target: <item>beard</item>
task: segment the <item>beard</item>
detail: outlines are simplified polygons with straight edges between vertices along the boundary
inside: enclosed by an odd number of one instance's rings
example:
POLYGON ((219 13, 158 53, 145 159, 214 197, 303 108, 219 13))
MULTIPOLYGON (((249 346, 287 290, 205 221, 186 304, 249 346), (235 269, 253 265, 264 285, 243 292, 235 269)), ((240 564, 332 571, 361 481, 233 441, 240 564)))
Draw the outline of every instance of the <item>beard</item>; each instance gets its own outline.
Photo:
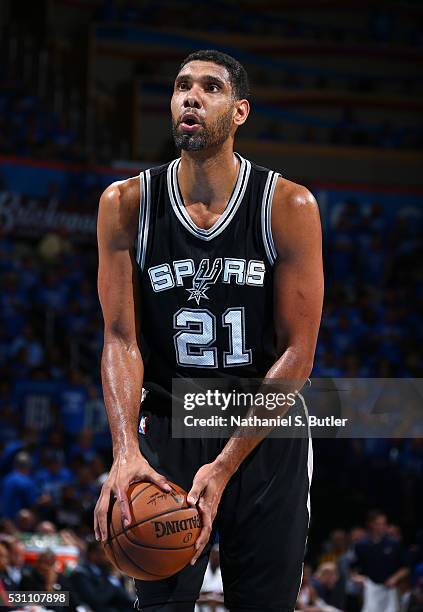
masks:
POLYGON ((181 133, 178 129, 180 122, 176 122, 172 121, 172 133, 176 148, 180 150, 195 151, 200 151, 215 146, 221 145, 230 135, 232 126, 232 115, 233 109, 231 108, 221 116, 212 124, 208 126, 203 124, 198 134, 193 134, 181 133))

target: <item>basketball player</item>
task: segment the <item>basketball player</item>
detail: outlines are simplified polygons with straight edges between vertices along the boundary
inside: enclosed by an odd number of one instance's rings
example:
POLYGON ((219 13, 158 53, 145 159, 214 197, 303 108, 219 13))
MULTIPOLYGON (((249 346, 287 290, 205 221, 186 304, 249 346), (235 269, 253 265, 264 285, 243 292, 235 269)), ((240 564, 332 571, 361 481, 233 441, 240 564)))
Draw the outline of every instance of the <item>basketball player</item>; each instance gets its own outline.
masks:
POLYGON ((235 133, 249 116, 248 82, 245 70, 235 59, 217 51, 199 51, 184 59, 175 81, 171 104, 173 136, 181 157, 167 164, 142 172, 140 176, 112 184, 101 196, 98 223, 99 263, 98 289, 105 322, 102 379, 113 443, 114 461, 96 506, 94 524, 97 539, 107 539, 107 510, 113 493, 117 498, 125 526, 131 521, 126 492, 131 481, 152 481, 167 492, 169 479, 189 491, 188 503, 198 505, 203 526, 191 564, 170 579, 149 582, 136 581, 139 609, 151 612, 192 612, 202 583, 214 530, 218 529, 225 602, 230 611, 293 612, 300 583, 309 516, 309 492, 312 459, 309 439, 277 439, 260 435, 225 439, 176 439, 171 434, 171 378, 227 376, 306 381, 311 371, 321 314, 323 287, 320 220, 317 204, 307 189, 247 160, 233 150, 235 133), (142 386, 148 391, 140 410, 142 386))

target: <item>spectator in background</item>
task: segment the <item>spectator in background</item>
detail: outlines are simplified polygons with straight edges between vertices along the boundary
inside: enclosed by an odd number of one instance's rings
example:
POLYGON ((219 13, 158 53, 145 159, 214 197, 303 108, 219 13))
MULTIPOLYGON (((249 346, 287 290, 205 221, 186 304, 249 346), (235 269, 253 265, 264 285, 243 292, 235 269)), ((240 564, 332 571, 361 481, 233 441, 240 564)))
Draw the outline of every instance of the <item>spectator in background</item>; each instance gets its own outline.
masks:
POLYGON ((79 502, 79 496, 76 487, 72 485, 66 485, 62 488, 60 500, 56 507, 55 522, 60 528, 66 527, 77 528, 81 521, 83 511, 79 502))
POLYGON ((350 612, 359 612, 361 608, 361 591, 360 586, 351 578, 351 567, 355 560, 355 545, 361 540, 365 538, 367 534, 364 528, 356 526, 358 527, 353 527, 349 533, 349 547, 342 556, 338 559, 338 566, 343 575, 346 577, 345 591, 346 599, 346 609, 350 612))
POLYGON ((14 584, 10 579, 8 575, 7 571, 9 560, 9 555, 7 547, 4 543, 0 542, 0 607, 6 606, 8 599, 7 592, 14 590, 14 584))
MULTIPOLYGON (((317 570, 311 579, 311 583, 320 600, 322 600, 329 608, 330 612, 334 612, 340 609, 332 607, 336 583, 338 582, 339 576, 336 564, 332 562, 326 562, 318 566, 317 570)), ((322 609, 326 611, 325 607, 322 609)))
POLYGON ((35 336, 34 328, 30 324, 26 324, 21 332, 12 343, 10 351, 10 355, 12 358, 22 350, 25 350, 26 360, 26 364, 31 368, 35 368, 40 366, 44 359, 44 350, 39 340, 35 336))
POLYGON ((338 575, 338 579, 331 595, 331 603, 340 608, 344 608, 346 601, 346 587, 348 576, 348 567, 346 567, 345 556, 347 552, 348 546, 347 534, 345 530, 341 529, 336 529, 330 533, 329 541, 326 547, 326 551, 319 557, 319 565, 328 562, 332 562, 336 564, 338 575))
POLYGON ((69 455, 70 459, 76 456, 81 457, 85 463, 89 463, 96 456, 96 452, 93 443, 93 438, 91 430, 85 429, 78 434, 76 443, 71 447, 69 455))
POLYGON ((199 612, 203 610, 210 610, 210 603, 213 602, 217 604, 217 607, 211 608, 217 612, 223 612, 225 608, 223 607, 223 586, 220 567, 219 546, 220 545, 216 544, 211 549, 209 560, 203 581, 200 593, 200 602, 198 606, 199 612), (209 600, 209 604, 205 603, 209 600), (218 605, 220 601, 222 605, 218 605))
POLYGON ((134 601, 124 588, 117 577, 112 572, 112 567, 106 556, 103 546, 99 542, 89 542, 87 547, 86 560, 78 565, 70 577, 71 581, 72 589, 83 603, 87 605, 95 612, 133 612, 134 606, 134 601))
POLYGON ((344 529, 336 529, 330 533, 329 540, 325 546, 326 550, 319 558, 319 565, 326 562, 336 562, 346 552, 347 548, 347 535, 344 529))
POLYGON ((364 589, 364 604, 361 612, 398 612, 399 608, 398 598, 396 587, 401 580, 409 574, 409 560, 403 545, 398 541, 387 535, 388 526, 386 516, 381 512, 376 510, 369 513, 367 524, 368 528, 368 537, 358 542, 355 546, 355 565, 360 574, 355 577, 356 581, 362 584, 364 589))
MULTIPOLYGON (((20 586, 20 590, 25 591, 43 591, 52 592, 69 591, 70 597, 70 606, 67 608, 68 612, 75 612, 79 602, 76 596, 72 591, 70 584, 67 578, 56 570, 56 555, 49 548, 40 553, 33 567, 29 567, 24 569, 20 586)), ((57 608, 49 602, 48 606, 49 610, 57 610, 60 612, 61 608, 57 608)))
POLYGON ((9 564, 7 569, 8 575, 14 586, 17 590, 21 581, 23 568, 25 564, 25 547, 23 543, 17 538, 12 538, 10 542, 9 553, 9 564))
POLYGON ((0 534, 0 543, 6 547, 9 556, 8 563, 6 570, 7 576, 11 584, 15 590, 19 590, 19 587, 22 576, 22 568, 25 562, 25 548, 23 543, 17 538, 11 535, 0 534))
POLYGON ((33 533, 35 529, 37 519, 35 514, 30 509, 24 508, 17 513, 16 517, 15 522, 18 532, 27 533, 33 533))
POLYGON ((35 478, 41 493, 50 495, 54 500, 58 500, 60 496, 60 492, 63 486, 67 484, 72 484, 74 477, 70 469, 64 466, 60 458, 54 453, 48 460, 46 467, 38 470, 35 475, 35 478))
POLYGON ((21 451, 15 457, 13 471, 4 478, 1 498, 3 515, 14 520, 20 510, 33 506, 38 496, 38 491, 30 475, 32 463, 28 453, 21 451))
POLYGON ((404 612, 421 612, 423 609, 423 563, 416 567, 413 578, 413 588, 406 600, 404 607, 404 612))
POLYGON ((304 564, 302 582, 296 605, 296 610, 300 610, 306 612, 316 612, 322 609, 323 602, 319 599, 315 590, 311 583, 312 571, 310 565, 304 564))

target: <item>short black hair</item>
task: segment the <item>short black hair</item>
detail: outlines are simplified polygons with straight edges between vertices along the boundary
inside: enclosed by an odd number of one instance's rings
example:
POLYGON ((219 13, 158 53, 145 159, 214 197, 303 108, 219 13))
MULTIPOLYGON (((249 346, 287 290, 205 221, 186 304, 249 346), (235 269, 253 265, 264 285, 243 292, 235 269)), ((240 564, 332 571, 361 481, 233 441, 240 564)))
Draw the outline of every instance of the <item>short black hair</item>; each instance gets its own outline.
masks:
POLYGON ((188 55, 183 61, 179 67, 179 73, 185 65, 192 61, 208 61, 225 67, 228 71, 232 89, 235 99, 248 99, 250 94, 249 89, 249 84, 247 72, 240 62, 231 56, 220 51, 216 50, 199 50, 188 55))

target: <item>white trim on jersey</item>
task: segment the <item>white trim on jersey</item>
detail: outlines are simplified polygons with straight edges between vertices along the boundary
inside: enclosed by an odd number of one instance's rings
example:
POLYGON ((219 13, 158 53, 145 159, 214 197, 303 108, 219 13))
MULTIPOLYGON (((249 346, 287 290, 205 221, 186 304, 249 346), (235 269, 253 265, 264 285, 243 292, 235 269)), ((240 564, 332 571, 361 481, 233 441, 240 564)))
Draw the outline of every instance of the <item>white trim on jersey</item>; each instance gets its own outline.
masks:
MULTIPOLYGON (((298 392, 297 394, 302 402, 305 413, 307 419, 308 437, 308 454, 307 461, 308 481, 309 481, 307 502, 308 518, 308 522, 307 533, 310 525, 311 513, 310 491, 312 482, 313 470, 313 451, 311 429, 309 423, 309 415, 306 403, 302 394, 298 392)), ((304 563, 302 565, 301 578, 298 590, 297 599, 300 592, 303 578, 304 563)), ((307 534, 305 545, 307 548, 308 536, 307 534)), ((310 383, 311 384, 310 378, 308 379, 310 383)))
POLYGON ((140 202, 139 215, 136 260, 142 271, 144 267, 147 246, 149 226, 151 205, 151 181, 150 170, 140 173, 140 202))
POLYGON ((312 438, 311 429, 309 423, 309 415, 306 403, 302 394, 299 391, 297 394, 301 401, 303 405, 304 410, 307 421, 308 437, 308 460, 307 464, 308 470, 309 490, 308 495, 307 505, 309 516, 309 522, 310 520, 310 491, 312 479, 313 471, 313 459, 312 438))
POLYGON ((266 254, 271 265, 275 263, 277 256, 276 249, 274 244, 271 226, 271 211, 274 191, 275 189, 277 180, 280 175, 270 169, 263 193, 261 215, 262 236, 266 254))
POLYGON ((177 178, 177 174, 180 162, 180 157, 169 164, 167 172, 167 183, 169 196, 173 210, 177 218, 186 229, 195 236, 204 240, 209 241, 222 232, 230 223, 242 202, 249 179, 251 168, 251 162, 243 158, 237 153, 235 153, 240 160, 240 166, 237 180, 231 197, 223 213, 210 229, 199 228, 193 221, 187 211, 182 198, 179 187, 177 178))

